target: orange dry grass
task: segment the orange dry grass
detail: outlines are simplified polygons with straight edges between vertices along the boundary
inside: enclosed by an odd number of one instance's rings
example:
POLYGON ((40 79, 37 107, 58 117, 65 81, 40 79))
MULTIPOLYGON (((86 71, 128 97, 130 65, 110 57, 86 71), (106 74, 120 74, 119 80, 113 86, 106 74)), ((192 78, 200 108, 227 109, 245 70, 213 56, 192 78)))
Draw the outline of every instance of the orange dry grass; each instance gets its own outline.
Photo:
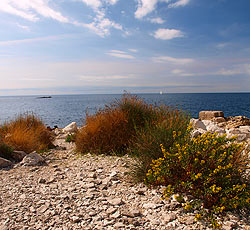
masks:
POLYGON ((15 120, 7 123, 3 125, 0 129, 2 140, 5 144, 12 146, 16 150, 21 150, 29 153, 36 150, 42 150, 47 149, 52 146, 52 136, 50 132, 46 128, 42 121, 38 118, 33 115, 21 115, 15 120))
POLYGON ((117 153, 121 152, 126 146, 131 135, 128 129, 127 123, 126 114, 119 109, 118 108, 114 109, 107 108, 106 110, 101 110, 92 116, 87 115, 86 120, 86 126, 82 127, 77 134, 76 141, 77 150, 82 153, 92 152, 97 153, 106 153, 104 154, 112 153, 114 150, 117 153))

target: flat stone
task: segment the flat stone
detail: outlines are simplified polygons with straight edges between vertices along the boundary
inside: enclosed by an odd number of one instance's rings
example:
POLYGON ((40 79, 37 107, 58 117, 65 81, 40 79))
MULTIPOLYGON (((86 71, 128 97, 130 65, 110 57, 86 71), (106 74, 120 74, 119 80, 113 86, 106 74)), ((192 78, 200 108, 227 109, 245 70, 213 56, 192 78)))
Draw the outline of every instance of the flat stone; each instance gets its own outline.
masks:
POLYGON ((36 210, 40 213, 45 213, 47 210, 49 208, 45 205, 42 206, 36 210))
POLYGON ((156 209, 157 208, 156 204, 152 203, 146 203, 148 204, 144 204, 143 207, 143 208, 148 209, 156 209))
POLYGON ((109 216, 112 218, 116 219, 120 217, 121 215, 119 211, 117 210, 116 212, 109 216))
POLYGON ((165 214, 163 217, 163 221, 166 223, 170 222, 176 219, 177 217, 175 213, 168 213, 170 214, 165 214))
POLYGON ((114 206, 118 206, 123 204, 124 203, 121 198, 117 198, 113 199, 108 199, 108 203, 114 206))
POLYGON ((106 212, 108 215, 112 214, 117 211, 117 208, 111 207, 107 209, 106 212))
POLYGON ((202 120, 212 120, 213 118, 220 117, 224 117, 224 112, 222 111, 201 111, 199 114, 199 119, 202 120))
POLYGON ((81 221, 81 219, 77 216, 73 216, 72 219, 73 223, 77 223, 81 221))

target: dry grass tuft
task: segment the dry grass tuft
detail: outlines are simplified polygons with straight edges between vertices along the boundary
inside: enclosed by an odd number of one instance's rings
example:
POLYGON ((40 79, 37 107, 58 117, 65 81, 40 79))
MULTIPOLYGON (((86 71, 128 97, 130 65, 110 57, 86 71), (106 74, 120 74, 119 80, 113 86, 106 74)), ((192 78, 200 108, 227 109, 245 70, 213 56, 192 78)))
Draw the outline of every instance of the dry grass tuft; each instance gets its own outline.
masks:
POLYGON ((117 109, 106 108, 105 110, 99 110, 96 114, 91 116, 87 115, 86 120, 86 126, 82 127, 77 134, 76 139, 76 145, 78 151, 84 153, 88 152, 101 153, 105 153, 109 154, 115 151, 121 152, 126 146, 130 137, 130 135, 127 124, 127 119, 125 114, 121 110, 117 109))
POLYGON ((26 115, 21 115, 14 120, 6 123, 0 127, 0 136, 3 142, 8 145, 13 147, 16 150, 21 150, 29 153, 33 151, 41 151, 49 148, 53 146, 52 141, 52 134, 48 131, 46 127, 43 123, 39 118, 32 114, 24 114, 26 115))

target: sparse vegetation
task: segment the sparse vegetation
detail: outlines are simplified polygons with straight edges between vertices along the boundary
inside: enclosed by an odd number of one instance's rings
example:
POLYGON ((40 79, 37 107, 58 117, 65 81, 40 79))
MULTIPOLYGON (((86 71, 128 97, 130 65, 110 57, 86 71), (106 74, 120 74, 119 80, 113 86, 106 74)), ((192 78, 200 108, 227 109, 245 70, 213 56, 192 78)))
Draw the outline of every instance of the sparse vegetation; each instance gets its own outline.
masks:
POLYGON ((166 144, 161 145, 162 157, 152 161, 151 166, 147 173, 146 183, 153 185, 165 185, 164 196, 167 200, 172 194, 189 195, 193 197, 192 201, 186 201, 183 205, 184 209, 189 210, 197 209, 201 212, 196 216, 197 220, 203 218, 208 218, 214 228, 220 228, 220 223, 216 220, 215 216, 225 213, 225 211, 241 208, 250 207, 250 185, 249 180, 246 176, 247 165, 249 162, 248 153, 243 151, 243 144, 234 143, 234 138, 229 139, 224 136, 218 136, 215 134, 207 133, 192 139, 186 134, 185 138, 179 139, 175 131, 173 131, 174 144, 170 147, 166 144))
POLYGON ((0 137, 3 143, 11 147, 16 150, 21 150, 29 153, 36 150, 40 151, 41 150, 47 149, 52 147, 52 140, 53 138, 51 132, 47 130, 46 126, 43 123, 39 118, 32 114, 26 114, 18 116, 15 120, 13 120, 5 123, 4 125, 0 126, 0 137))

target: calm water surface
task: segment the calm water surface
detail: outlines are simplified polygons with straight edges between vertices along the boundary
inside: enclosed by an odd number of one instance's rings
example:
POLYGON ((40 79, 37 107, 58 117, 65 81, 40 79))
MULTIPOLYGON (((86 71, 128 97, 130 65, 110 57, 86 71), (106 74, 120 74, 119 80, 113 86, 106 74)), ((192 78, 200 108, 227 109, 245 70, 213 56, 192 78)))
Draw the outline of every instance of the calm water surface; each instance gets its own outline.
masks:
MULTIPOLYGON (((47 98, 41 99, 36 96, 22 96, 0 97, 0 123, 14 118, 21 113, 32 112, 39 116, 46 124, 51 126, 58 125, 59 127, 63 127, 75 120, 79 126, 84 122, 85 112, 87 111, 92 114, 99 108, 101 108, 115 100, 121 98, 121 95, 103 95, 97 94, 95 95, 62 95, 52 96, 52 98, 47 98)), ((154 104, 163 104, 171 106, 177 106, 182 109, 188 111, 193 117, 197 117, 200 110, 223 110, 226 116, 231 116, 242 115, 250 117, 250 93, 205 93, 203 94, 139 94, 138 96, 144 99, 149 103, 154 104)))

